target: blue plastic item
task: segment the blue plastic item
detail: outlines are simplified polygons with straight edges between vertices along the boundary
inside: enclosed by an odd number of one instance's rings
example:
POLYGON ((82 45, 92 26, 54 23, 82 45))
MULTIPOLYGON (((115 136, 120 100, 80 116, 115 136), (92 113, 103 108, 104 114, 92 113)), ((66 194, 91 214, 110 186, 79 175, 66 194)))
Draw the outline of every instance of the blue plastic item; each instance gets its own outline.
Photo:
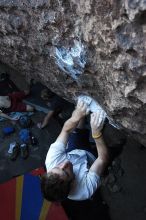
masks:
POLYGON ((2 130, 5 135, 8 135, 14 132, 15 130, 15 128, 13 127, 4 127, 2 130))
POLYGON ((30 131, 27 129, 21 129, 19 133, 19 137, 21 142, 24 143, 28 143, 30 140, 30 131))

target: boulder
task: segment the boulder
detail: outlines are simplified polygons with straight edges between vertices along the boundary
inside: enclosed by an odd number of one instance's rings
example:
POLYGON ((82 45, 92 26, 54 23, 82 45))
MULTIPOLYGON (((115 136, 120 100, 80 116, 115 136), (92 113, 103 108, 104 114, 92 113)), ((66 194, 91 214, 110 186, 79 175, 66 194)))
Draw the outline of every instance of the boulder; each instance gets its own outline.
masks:
POLYGON ((91 96, 96 99, 109 115, 122 127, 141 143, 146 146, 146 0, 104 0, 106 1, 98 0, 0 0, 0 61, 6 64, 25 76, 29 80, 34 77, 40 81, 54 92, 72 102, 77 95, 82 94, 86 94, 91 96))

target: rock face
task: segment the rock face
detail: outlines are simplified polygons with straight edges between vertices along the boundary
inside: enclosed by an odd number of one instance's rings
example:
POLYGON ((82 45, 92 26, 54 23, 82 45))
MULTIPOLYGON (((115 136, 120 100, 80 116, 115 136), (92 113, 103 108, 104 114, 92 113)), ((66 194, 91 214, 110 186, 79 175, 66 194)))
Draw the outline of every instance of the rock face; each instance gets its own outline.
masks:
POLYGON ((146 145, 146 0, 104 0, 25 0, 0 0, 0 60, 19 72, 27 76, 28 79, 33 78, 39 79, 42 83, 61 96, 72 101, 76 95, 81 93, 90 95, 95 98, 115 121, 121 125, 143 144, 146 145))

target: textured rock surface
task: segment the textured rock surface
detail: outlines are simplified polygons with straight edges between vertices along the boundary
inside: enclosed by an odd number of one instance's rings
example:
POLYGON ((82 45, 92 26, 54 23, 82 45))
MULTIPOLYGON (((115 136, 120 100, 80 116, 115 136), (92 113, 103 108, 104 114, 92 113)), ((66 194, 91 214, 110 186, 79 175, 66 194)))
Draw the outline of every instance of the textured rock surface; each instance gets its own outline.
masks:
POLYGON ((73 100, 73 97, 81 93, 88 94, 95 98, 116 121, 133 134, 142 143, 146 146, 146 45, 146 0, 106 0, 104 1, 98 0, 18 0, 0 0, 0 60, 30 78, 37 78, 54 91, 63 97, 73 100))

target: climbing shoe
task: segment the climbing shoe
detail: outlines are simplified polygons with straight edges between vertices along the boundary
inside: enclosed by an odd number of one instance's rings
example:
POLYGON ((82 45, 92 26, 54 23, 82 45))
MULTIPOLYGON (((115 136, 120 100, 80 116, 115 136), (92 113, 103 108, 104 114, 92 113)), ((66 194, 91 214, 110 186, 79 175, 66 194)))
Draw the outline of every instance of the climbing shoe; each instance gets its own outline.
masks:
POLYGON ((25 159, 29 156, 28 145, 24 143, 20 145, 20 153, 22 158, 25 159))
POLYGON ((19 147, 18 143, 14 142, 12 144, 11 142, 9 148, 8 153, 9 157, 12 161, 16 160, 17 157, 19 153, 19 147))

